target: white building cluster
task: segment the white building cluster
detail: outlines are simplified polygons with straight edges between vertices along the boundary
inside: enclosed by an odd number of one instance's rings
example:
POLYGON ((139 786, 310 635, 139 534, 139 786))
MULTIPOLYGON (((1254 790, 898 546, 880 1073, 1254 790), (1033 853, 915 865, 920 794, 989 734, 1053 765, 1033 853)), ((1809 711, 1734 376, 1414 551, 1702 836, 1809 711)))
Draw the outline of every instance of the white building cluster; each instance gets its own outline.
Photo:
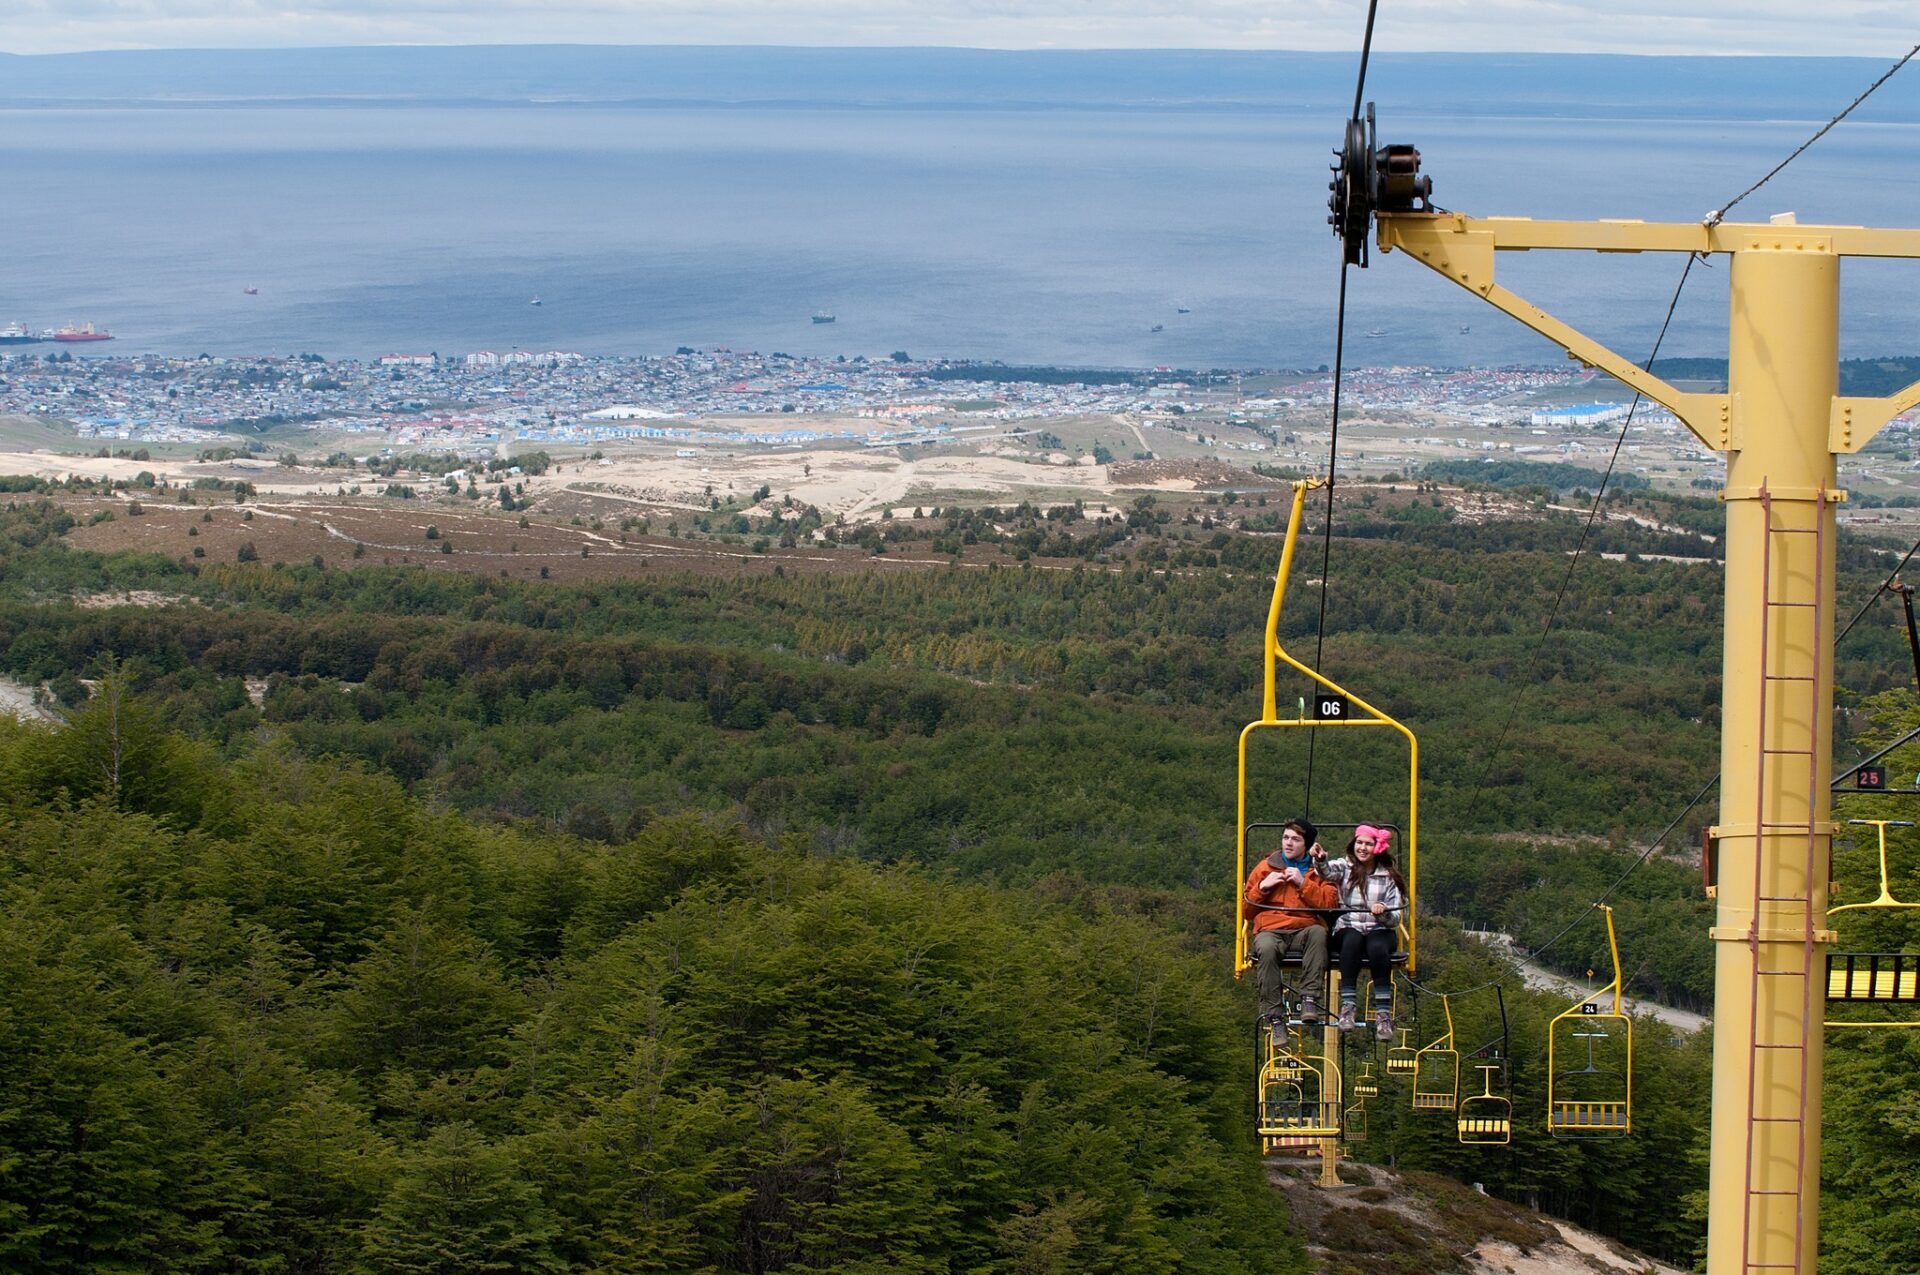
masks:
POLYGON ((1529 424, 1535 426, 1588 426, 1615 422, 1625 419, 1629 410, 1626 405, 1608 402, 1593 403, 1538 409, 1530 413, 1529 424))

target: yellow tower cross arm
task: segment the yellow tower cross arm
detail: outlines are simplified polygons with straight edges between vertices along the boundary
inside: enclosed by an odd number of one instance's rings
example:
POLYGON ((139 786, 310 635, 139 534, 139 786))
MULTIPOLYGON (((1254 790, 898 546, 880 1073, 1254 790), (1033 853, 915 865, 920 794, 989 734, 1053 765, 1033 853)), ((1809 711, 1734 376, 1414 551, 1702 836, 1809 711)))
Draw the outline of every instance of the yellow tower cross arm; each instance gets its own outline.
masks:
MULTIPOLYGON (((1682 391, 1496 282, 1495 254, 1502 251, 1579 250, 1612 253, 1672 252, 1704 255, 1749 252, 1792 253, 1838 257, 1920 258, 1920 230, 1821 225, 1607 221, 1581 222, 1498 217, 1472 218, 1458 213, 1380 212, 1376 216, 1378 244, 1383 253, 1398 249, 1565 348, 1574 357, 1610 375, 1671 411, 1709 450, 1726 451, 1740 448, 1730 395, 1682 391)), ((1829 432, 1832 453, 1855 453, 1894 417, 1920 404, 1920 381, 1886 397, 1833 396, 1829 432)))

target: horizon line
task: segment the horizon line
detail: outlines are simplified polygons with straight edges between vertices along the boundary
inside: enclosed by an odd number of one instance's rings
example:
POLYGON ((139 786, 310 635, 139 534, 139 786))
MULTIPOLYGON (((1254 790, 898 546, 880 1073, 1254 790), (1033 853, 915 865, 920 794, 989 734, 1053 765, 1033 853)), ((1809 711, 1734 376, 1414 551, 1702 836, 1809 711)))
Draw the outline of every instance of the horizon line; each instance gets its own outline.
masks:
MULTIPOLYGON (((367 50, 435 50, 518 49, 617 51, 654 50, 705 51, 759 50, 801 53, 834 52, 889 53, 946 52, 1006 55, 1053 54, 1190 54, 1255 57, 1282 55, 1354 59, 1352 51, 1285 47, 1167 46, 998 46, 963 44, 796 44, 780 42, 752 43, 600 43, 503 40, 499 41, 130 46, 42 52, 19 52, 0 48, 0 57, 42 59, 134 54, 337 52, 367 50)), ((1460 49, 1431 48, 1372 52, 1370 59, 1377 62, 1402 57, 1495 58, 1602 58, 1641 60, 1883 61, 1877 55, 1829 53, 1712 52, 1658 53, 1607 51, 1460 49)))

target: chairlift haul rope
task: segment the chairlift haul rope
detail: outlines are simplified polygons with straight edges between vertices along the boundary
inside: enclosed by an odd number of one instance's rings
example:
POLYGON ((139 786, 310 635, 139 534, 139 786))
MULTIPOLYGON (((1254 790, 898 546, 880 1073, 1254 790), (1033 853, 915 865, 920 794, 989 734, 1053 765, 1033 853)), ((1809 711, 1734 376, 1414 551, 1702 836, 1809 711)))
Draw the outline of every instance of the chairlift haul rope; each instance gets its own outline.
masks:
MULTIPOLYGON (((1321 668, 1323 659, 1338 448, 1343 364, 1348 261, 1344 253, 1338 285, 1326 497, 1314 668, 1321 668)), ((1349 149, 1353 143, 1353 130, 1358 126, 1379 0, 1369 0, 1348 134, 1349 149)), ((1348 242, 1343 209, 1355 206, 1340 186, 1346 175, 1335 165, 1335 179, 1329 188, 1334 192, 1330 204, 1343 200, 1342 207, 1334 207, 1329 219, 1344 242, 1348 242)), ((1305 792, 1310 806, 1314 768, 1314 742, 1309 735, 1305 792)), ((1364 232, 1359 238, 1364 246, 1364 232)))

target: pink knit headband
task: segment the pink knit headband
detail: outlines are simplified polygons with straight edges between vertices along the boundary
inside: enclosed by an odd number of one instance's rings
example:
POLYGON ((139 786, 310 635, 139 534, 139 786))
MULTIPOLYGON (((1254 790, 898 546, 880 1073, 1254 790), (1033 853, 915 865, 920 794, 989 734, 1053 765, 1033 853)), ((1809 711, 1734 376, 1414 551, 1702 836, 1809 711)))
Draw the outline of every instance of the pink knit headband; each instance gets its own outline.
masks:
POLYGON ((1389 844, 1393 835, 1391 830, 1370 825, 1362 824, 1356 827, 1355 832, 1356 836, 1366 835, 1374 838, 1374 854, 1380 854, 1388 853, 1389 844))

